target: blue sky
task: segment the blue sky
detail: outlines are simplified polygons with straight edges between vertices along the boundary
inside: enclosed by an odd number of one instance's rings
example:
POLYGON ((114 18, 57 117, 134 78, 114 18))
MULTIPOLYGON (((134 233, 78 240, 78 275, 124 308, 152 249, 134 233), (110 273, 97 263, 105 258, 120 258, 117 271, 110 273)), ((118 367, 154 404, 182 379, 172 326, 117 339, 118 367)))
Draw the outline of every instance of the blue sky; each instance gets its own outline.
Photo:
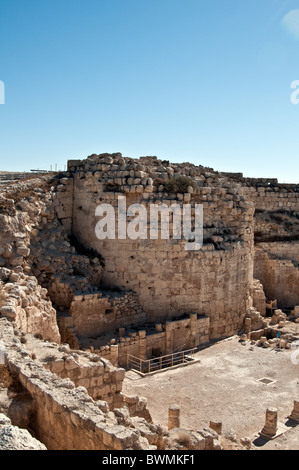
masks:
POLYGON ((51 165, 63 170, 68 159, 85 158, 92 153, 119 152, 132 157, 152 155, 175 162, 190 162, 212 167, 217 170, 243 172, 245 176, 278 177, 280 181, 299 182, 299 106, 291 103, 291 83, 299 77, 299 0, 122 0, 0 0, 0 79, 5 85, 5 104, 0 105, 0 170, 50 169, 51 165))

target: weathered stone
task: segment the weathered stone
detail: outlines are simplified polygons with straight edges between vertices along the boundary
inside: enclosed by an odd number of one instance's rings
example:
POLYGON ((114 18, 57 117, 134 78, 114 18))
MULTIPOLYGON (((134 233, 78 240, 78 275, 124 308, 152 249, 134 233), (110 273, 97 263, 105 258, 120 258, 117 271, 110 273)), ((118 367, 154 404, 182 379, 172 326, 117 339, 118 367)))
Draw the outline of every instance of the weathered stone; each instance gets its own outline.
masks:
POLYGON ((0 450, 30 450, 34 451, 39 450, 47 450, 44 444, 43 444, 36 439, 31 436, 27 430, 23 429, 14 426, 8 425, 0 427, 0 450))
POLYGON ((277 409, 273 408, 269 408, 266 412, 266 420, 265 425, 260 433, 263 437, 269 438, 271 439, 276 435, 278 427, 277 428, 278 414, 277 409))
POLYGON ((168 414, 168 430, 171 430, 175 428, 180 428, 180 406, 176 405, 172 405, 169 407, 168 414))

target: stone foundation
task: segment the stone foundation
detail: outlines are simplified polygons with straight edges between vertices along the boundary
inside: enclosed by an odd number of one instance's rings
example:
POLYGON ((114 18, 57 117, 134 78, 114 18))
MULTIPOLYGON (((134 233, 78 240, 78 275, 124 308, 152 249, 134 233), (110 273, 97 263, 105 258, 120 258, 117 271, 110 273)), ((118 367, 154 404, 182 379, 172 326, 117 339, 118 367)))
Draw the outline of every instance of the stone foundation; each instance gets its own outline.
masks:
POLYGON ((298 289, 299 283, 299 268, 289 259, 282 259, 273 256, 273 249, 270 251, 262 247, 258 246, 255 251, 254 275, 263 284, 265 293, 268 299, 276 299, 279 307, 282 308, 292 308, 299 303, 299 293, 298 289))
MULTIPOLYGON (((29 347, 29 337, 27 343, 22 343, 14 333, 11 323, 6 319, 1 318, 0 323, 0 340, 4 346, 5 354, 5 365, 13 376, 22 386, 32 401, 31 411, 28 424, 33 431, 37 440, 31 439, 28 433, 17 432, 19 436, 25 436, 28 442, 34 449, 63 450, 163 450, 169 446, 168 436, 164 434, 162 427, 151 422, 151 418, 146 407, 146 401, 139 397, 124 397, 120 408, 114 408, 109 411, 108 403, 102 400, 94 400, 88 393, 84 386, 76 386, 75 382, 84 367, 76 355, 85 357, 85 365, 88 369, 93 367, 86 359, 93 357, 87 354, 70 351, 65 345, 60 346, 60 352, 67 352, 63 369, 59 360, 45 360, 41 361, 37 358, 32 359, 33 353, 29 347), (49 368, 57 369, 55 374, 43 366, 47 363, 49 368), (69 376, 61 379, 59 373, 69 376), (68 377, 72 375, 74 382, 68 377)), ((109 379, 111 384, 122 380, 123 373, 120 369, 116 369, 96 356, 94 366, 97 371, 94 377, 109 379)), ((198 431, 203 449, 220 449, 216 435, 213 439, 211 434, 207 435, 198 431)), ((57 352, 58 346, 54 343, 43 343, 42 348, 35 344, 40 355, 44 348, 57 352)), ((0 436, 3 432, 3 426, 11 425, 7 418, 3 418, 0 423, 0 436)), ((22 448, 26 448, 25 439, 22 448)))
POLYGON ((174 321, 169 321, 164 324, 156 324, 146 330, 137 330, 126 333, 126 329, 121 331, 121 336, 114 339, 112 344, 105 345, 98 349, 96 347, 92 350, 100 356, 113 361, 113 357, 115 345, 117 345, 117 357, 118 365, 122 367, 127 367, 128 361, 128 354, 145 360, 165 355, 170 354, 176 351, 181 351, 208 345, 210 340, 209 332, 210 328, 210 318, 199 316, 196 314, 192 314, 187 317, 174 321))

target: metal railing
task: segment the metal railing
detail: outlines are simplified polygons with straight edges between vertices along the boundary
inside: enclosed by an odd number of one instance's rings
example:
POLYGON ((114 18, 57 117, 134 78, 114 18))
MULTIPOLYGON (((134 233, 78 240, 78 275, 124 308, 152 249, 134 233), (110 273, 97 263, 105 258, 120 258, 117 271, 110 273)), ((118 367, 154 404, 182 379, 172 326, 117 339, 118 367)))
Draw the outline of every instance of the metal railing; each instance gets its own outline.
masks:
POLYGON ((135 356, 128 354, 127 357, 127 365, 128 369, 134 370, 141 373, 145 374, 153 372, 164 369, 170 368, 176 366, 180 364, 185 364, 190 362, 194 360, 194 355, 197 351, 197 348, 186 350, 173 353, 167 355, 154 358, 146 360, 141 359, 135 356))

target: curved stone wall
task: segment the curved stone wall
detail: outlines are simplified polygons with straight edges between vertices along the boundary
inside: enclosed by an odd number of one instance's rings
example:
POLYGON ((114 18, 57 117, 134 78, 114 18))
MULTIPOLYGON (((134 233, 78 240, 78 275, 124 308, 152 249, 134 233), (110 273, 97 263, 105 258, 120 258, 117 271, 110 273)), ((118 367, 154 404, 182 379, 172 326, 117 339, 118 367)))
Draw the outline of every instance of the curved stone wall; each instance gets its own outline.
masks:
POLYGON ((181 174, 182 169, 172 165, 164 168, 164 174, 156 161, 141 165, 139 161, 125 160, 117 154, 116 156, 97 156, 87 160, 74 169, 73 177, 74 181, 72 233, 83 245, 101 254, 105 264, 102 281, 107 288, 131 289, 137 292, 141 306, 147 314, 147 321, 152 322, 170 319, 192 312, 209 316, 211 321, 211 338, 233 335, 240 327, 247 309, 251 304, 250 292, 253 280, 253 204, 247 201, 239 184, 228 184, 227 180, 216 173, 206 173, 199 167, 191 166, 188 172, 184 166, 185 176, 189 177, 196 185, 181 193, 166 193, 164 183, 170 180, 176 173, 181 174), (185 251, 185 240, 152 240, 148 238, 144 240, 118 239, 99 240, 94 232, 99 218, 95 216, 97 206, 101 204, 111 204, 117 210, 119 196, 125 196, 127 206, 138 203, 146 207, 149 221, 150 204, 167 205, 188 203, 192 205, 203 204, 204 232, 204 246, 198 251, 185 251))

